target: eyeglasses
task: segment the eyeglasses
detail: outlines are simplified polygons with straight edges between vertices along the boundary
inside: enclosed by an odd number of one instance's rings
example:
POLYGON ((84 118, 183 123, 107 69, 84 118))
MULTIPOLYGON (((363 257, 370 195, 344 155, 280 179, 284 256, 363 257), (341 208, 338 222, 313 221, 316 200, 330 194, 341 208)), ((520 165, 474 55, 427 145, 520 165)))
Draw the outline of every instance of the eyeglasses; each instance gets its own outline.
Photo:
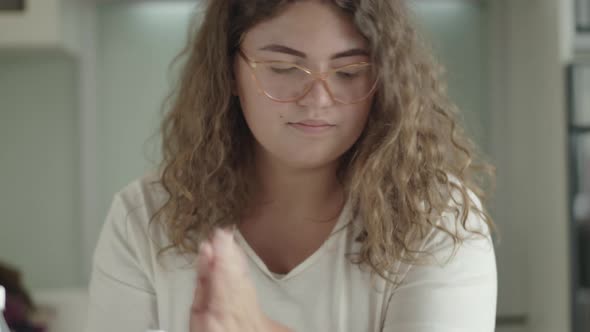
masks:
POLYGON ((246 62, 252 70, 252 77, 256 84, 259 91, 272 100, 279 102, 295 102, 303 98, 311 89, 316 81, 321 81, 332 99, 337 102, 345 104, 353 104, 361 102, 370 97, 376 89, 377 83, 377 76, 371 63, 367 62, 361 62, 347 65, 324 72, 315 72, 293 63, 278 61, 257 61, 245 54, 242 49, 238 49, 239 54, 246 62))

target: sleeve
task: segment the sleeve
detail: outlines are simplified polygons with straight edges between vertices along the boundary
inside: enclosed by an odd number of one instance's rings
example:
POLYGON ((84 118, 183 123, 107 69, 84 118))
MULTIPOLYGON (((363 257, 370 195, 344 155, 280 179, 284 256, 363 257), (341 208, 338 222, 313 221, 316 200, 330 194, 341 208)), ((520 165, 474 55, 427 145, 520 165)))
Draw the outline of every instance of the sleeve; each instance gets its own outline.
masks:
POLYGON ((129 226, 129 214, 121 197, 116 194, 102 230, 95 252, 89 291, 89 297, 88 318, 86 332, 143 332, 157 325, 155 291, 141 264, 140 253, 142 246, 142 237, 145 245, 147 240, 144 235, 129 226))
MULTIPOLYGON (((434 253, 436 264, 424 265, 414 265, 408 271, 400 286, 392 294, 387 308, 383 332, 493 332, 495 327, 497 292, 497 275, 494 248, 488 227, 480 217, 470 212, 467 222, 468 229, 474 229, 468 225, 474 226, 486 236, 474 235, 466 239, 453 254, 453 241, 445 232, 435 230, 423 245, 425 250, 434 253)), ((453 218, 446 216, 452 222, 453 218)))

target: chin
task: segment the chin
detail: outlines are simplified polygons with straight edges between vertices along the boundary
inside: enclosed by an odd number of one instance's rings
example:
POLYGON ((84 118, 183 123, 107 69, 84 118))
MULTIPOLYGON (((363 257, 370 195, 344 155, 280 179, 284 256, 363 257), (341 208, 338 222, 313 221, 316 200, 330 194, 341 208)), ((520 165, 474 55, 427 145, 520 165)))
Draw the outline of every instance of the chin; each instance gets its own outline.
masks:
POLYGON ((283 164, 288 167, 293 169, 304 170, 311 170, 330 166, 334 164, 338 160, 339 156, 337 154, 336 156, 324 154, 319 155, 304 154, 300 152, 288 155, 284 155, 279 157, 283 164))

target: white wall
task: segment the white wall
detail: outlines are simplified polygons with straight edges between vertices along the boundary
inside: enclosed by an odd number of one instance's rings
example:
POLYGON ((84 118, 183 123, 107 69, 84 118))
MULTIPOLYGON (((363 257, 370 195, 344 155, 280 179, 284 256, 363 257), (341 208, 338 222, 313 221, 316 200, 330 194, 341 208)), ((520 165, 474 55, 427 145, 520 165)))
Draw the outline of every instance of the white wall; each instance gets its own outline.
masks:
POLYGON ((28 1, 22 12, 5 11, 0 13, 0 49, 5 50, 18 49, 37 50, 48 49, 66 51, 73 55, 77 55, 81 50, 82 39, 81 34, 81 28, 83 17, 80 12, 93 1, 89 0, 45 0, 43 1, 28 1))
POLYGON ((43 44, 57 44, 61 39, 61 32, 59 28, 60 13, 59 12, 59 0, 50 0, 38 1, 27 4, 27 12, 18 14, 9 13, 0 13, 0 47, 29 47, 33 44, 37 48, 43 44))
POLYGON ((81 272, 79 211, 78 206, 78 184, 77 67, 76 61, 62 54, 37 52, 37 53, 0 54, 0 261, 14 265, 23 271, 27 286, 34 288, 47 287, 62 287, 83 284, 81 272))
POLYGON ((98 202, 99 224, 103 221, 114 193, 153 166, 152 160, 157 160, 159 153, 159 138, 148 140, 157 130, 159 125, 161 104, 169 89, 168 65, 184 45, 189 17, 195 1, 177 1, 169 3, 162 2, 118 3, 105 4, 98 7, 97 26, 97 71, 98 85, 97 90, 98 202))
POLYGON ((529 323, 521 331, 547 332, 570 331, 569 272, 566 151, 566 116, 564 94, 565 86, 560 35, 561 27, 557 1, 551 0, 523 1, 495 0, 490 3, 492 11, 492 75, 491 142, 493 154, 498 166, 498 189, 495 210, 505 240, 497 249, 501 287, 499 308, 507 313, 525 313, 529 323))
POLYGON ((438 58, 446 67, 450 95, 460 108, 467 132, 485 152, 489 151, 488 133, 489 113, 489 86, 488 20, 489 12, 487 1, 438 1, 420 1, 410 2, 418 19, 418 23, 424 36, 431 42, 438 58))

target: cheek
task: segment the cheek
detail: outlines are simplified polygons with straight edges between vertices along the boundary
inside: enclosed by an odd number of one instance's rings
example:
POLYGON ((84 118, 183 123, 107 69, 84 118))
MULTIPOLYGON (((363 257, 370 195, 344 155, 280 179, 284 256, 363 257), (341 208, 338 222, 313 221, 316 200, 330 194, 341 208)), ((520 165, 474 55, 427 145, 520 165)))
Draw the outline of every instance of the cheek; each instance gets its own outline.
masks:
POLYGON ((345 117, 345 121, 342 122, 345 124, 344 132, 346 136, 346 141, 349 147, 354 144, 365 128, 370 111, 371 107, 371 103, 364 103, 359 105, 355 105, 351 107, 344 112, 345 117))
POLYGON ((266 146, 279 138, 284 129, 282 125, 285 122, 283 118, 282 104, 275 103, 263 95, 258 93, 255 87, 251 86, 243 87, 239 96, 243 114, 247 124, 256 140, 262 145, 266 146))

